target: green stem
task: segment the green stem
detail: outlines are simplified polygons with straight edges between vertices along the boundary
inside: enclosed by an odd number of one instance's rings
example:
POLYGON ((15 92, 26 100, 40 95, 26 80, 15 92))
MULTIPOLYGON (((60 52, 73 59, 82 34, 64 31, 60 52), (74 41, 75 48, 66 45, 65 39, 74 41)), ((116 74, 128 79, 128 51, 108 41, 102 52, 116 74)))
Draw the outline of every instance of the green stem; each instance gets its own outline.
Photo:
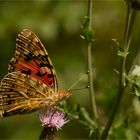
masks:
POLYGON ((124 38, 124 54, 126 54, 122 57, 121 62, 120 74, 119 81, 119 88, 115 103, 110 117, 101 136, 101 139, 106 139, 108 135, 108 133, 111 127, 114 120, 116 114, 120 105, 121 100, 126 87, 125 77, 126 71, 126 69, 125 68, 127 55, 130 47, 132 32, 133 28, 136 15, 136 11, 132 9, 129 8, 131 7, 128 7, 127 12, 126 24, 126 28, 124 38))
POLYGON ((127 12, 125 25, 124 38, 124 42, 126 42, 126 40, 128 32, 128 22, 127 21, 129 20, 130 10, 130 5, 128 5, 127 8, 127 12))
MULTIPOLYGON (((96 107, 95 96, 93 82, 93 75, 92 62, 91 51, 92 43, 90 40, 88 43, 88 53, 87 51, 88 55, 88 66, 89 74, 88 72, 89 81, 90 89, 89 87, 90 92, 89 90, 90 95, 91 109, 92 107, 93 117, 96 125, 97 127, 97 117, 98 119, 97 113, 97 109, 96 107)), ((88 27, 91 32, 92 29, 92 12, 93 4, 92 0, 88 0, 88 12, 89 22, 88 27)))

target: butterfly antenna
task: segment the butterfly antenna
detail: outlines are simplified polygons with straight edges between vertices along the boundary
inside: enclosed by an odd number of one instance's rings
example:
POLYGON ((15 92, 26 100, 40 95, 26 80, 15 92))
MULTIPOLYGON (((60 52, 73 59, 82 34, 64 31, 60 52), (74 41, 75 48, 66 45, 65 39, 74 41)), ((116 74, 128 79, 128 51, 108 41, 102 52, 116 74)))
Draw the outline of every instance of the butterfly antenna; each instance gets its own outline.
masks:
MULTIPOLYGON (((67 90, 69 91, 81 81, 89 72, 89 71, 85 73, 77 80, 77 81, 72 84, 72 86, 67 90)), ((83 88, 82 87, 82 89, 83 89, 83 88)))
POLYGON ((70 89, 69 91, 73 91, 86 89, 90 87, 89 84, 88 86, 81 88, 74 89, 70 89))

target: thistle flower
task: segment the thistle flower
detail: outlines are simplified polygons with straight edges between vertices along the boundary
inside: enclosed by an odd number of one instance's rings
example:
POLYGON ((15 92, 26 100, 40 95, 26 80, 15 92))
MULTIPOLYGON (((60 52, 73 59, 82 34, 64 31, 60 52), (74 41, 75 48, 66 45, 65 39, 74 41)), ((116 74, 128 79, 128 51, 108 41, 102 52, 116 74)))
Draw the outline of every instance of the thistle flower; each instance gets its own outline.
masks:
POLYGON ((53 140, 56 134, 57 130, 61 128, 63 125, 69 121, 68 118, 65 113, 55 108, 49 108, 51 109, 43 110, 41 113, 39 117, 41 122, 42 122, 42 126, 44 126, 43 130, 42 131, 40 136, 40 140, 53 140))

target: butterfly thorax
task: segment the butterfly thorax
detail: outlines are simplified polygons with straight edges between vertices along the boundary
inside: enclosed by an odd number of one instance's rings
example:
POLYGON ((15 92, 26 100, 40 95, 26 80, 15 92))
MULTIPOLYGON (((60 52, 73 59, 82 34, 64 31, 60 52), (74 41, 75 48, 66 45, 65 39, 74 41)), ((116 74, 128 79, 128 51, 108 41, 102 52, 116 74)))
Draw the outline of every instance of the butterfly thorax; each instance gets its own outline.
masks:
POLYGON ((58 92, 58 97, 59 101, 60 101, 69 97, 70 95, 70 93, 68 91, 60 90, 58 92))
POLYGON ((44 94, 47 96, 45 97, 46 99, 45 105, 46 103, 48 107, 48 105, 51 106, 52 106, 65 99, 69 97, 70 95, 70 93, 66 91, 60 90, 59 89, 58 93, 55 93, 51 88, 50 90, 49 88, 48 93, 44 94))

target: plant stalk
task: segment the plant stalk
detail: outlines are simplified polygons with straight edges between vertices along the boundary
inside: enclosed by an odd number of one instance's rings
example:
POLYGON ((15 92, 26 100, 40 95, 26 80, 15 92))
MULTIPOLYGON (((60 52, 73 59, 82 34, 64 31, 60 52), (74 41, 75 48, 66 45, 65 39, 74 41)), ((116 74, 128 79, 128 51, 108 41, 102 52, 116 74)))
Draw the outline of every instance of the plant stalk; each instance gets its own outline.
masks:
POLYGON ((110 117, 101 136, 101 139, 105 140, 107 138, 108 134, 109 131, 111 127, 114 120, 116 114, 120 105, 121 100, 126 87, 125 74, 126 76, 126 66, 125 68, 126 63, 126 59, 129 52, 130 45, 131 41, 133 28, 136 15, 136 11, 132 9, 131 10, 129 5, 128 4, 127 12, 126 23, 126 27, 124 35, 124 57, 123 55, 121 59, 121 63, 120 66, 121 64, 119 75, 120 73, 119 80, 119 88, 115 103, 110 117))
MULTIPOLYGON (((89 82, 90 87, 89 90, 90 98, 91 106, 93 114, 93 117, 95 122, 96 128, 97 126, 97 117, 98 119, 96 104, 95 100, 95 96, 93 82, 93 75, 92 62, 91 51, 92 43, 90 40, 88 43, 88 53, 87 51, 88 55, 88 66, 89 74, 88 72, 89 82)), ((88 11, 87 15, 89 15, 86 17, 89 17, 89 22, 88 27, 91 32, 92 30, 92 14, 93 4, 93 0, 88 0, 88 11)))

